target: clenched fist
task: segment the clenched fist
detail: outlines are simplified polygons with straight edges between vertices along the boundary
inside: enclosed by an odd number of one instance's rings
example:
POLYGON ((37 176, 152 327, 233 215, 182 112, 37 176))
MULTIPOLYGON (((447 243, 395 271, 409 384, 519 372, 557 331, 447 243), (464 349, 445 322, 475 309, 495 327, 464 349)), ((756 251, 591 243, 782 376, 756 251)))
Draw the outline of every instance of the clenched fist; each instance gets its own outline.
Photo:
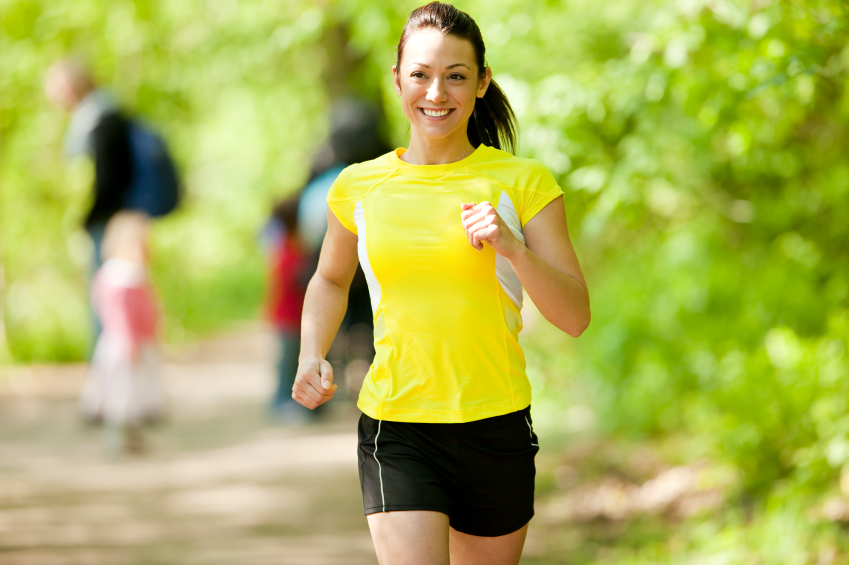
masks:
POLYGON ((497 212, 490 202, 484 201, 477 204, 471 203, 461 203, 461 216, 463 227, 471 245, 481 252, 484 241, 493 248, 496 253, 508 258, 523 246, 497 212))

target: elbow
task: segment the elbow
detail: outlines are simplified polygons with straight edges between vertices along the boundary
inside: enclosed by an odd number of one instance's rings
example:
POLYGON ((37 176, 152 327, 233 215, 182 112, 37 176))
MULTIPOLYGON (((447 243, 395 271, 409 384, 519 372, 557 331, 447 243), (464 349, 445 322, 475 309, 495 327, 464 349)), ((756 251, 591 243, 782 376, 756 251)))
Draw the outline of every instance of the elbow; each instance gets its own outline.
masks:
POLYGON ((347 293, 350 286, 350 281, 340 280, 338 277, 328 276, 319 269, 311 278, 308 286, 315 284, 330 288, 347 293))
POLYGON ((583 334, 590 324, 591 318, 591 313, 589 295, 584 287, 583 292, 573 297, 565 296, 559 304, 548 304, 549 308, 544 309, 540 307, 540 312, 546 320, 559 329, 572 337, 576 338, 583 334))
POLYGON ((591 323, 591 311, 589 294, 585 283, 581 284, 583 292, 577 298, 577 307, 569 318, 561 329, 569 335, 574 338, 581 336, 591 323))
POLYGON ((587 320, 580 324, 574 325, 568 328, 564 328, 564 331, 572 337, 576 338, 582 335, 589 325, 589 317, 587 320))
POLYGON ((560 329, 569 335, 574 338, 581 336, 588 327, 591 321, 591 312, 588 306, 586 312, 586 313, 576 319, 568 320, 568 323, 564 324, 560 329))

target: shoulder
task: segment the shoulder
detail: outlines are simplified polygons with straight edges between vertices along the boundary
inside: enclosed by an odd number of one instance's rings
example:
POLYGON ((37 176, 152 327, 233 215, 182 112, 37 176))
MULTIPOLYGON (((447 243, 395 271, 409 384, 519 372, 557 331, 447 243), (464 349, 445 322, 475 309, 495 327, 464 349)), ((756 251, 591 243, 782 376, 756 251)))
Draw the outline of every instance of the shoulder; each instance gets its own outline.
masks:
POLYGON ((104 115, 96 124, 92 130, 91 133, 95 145, 112 145, 119 142, 129 145, 128 132, 130 127, 128 119, 118 112, 111 112, 104 115))
POLYGON ((535 159, 519 157, 495 148, 487 148, 485 158, 470 168, 475 172, 493 179, 506 187, 522 190, 528 190, 540 192, 549 192, 558 186, 556 181, 551 173, 545 165, 535 159))
POLYGON ((94 127, 94 131, 112 130, 119 129, 127 129, 129 126, 130 120, 119 111, 114 110, 104 114, 98 121, 94 127))
POLYGON ((351 165, 342 170, 331 187, 328 196, 328 201, 342 201, 360 198, 387 179, 396 171, 392 165, 387 154, 375 159, 361 163, 351 165))

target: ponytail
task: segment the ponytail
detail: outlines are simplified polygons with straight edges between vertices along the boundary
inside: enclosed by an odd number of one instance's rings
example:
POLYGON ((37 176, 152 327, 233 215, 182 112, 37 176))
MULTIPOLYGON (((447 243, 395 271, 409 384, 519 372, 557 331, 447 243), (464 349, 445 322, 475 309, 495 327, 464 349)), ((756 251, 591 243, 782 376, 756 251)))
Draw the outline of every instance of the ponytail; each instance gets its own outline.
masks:
POLYGON ((516 154, 516 136, 515 115, 509 102, 502 89, 492 80, 483 97, 477 99, 473 113, 468 122, 467 135, 472 146, 477 147, 481 144, 510 152, 516 154))
MULTIPOLYGON (((400 67, 401 58, 406 41, 413 32, 424 29, 436 29, 445 35, 449 35, 467 40, 472 44, 479 72, 479 80, 486 76, 485 47, 479 27, 472 18, 452 5, 434 1, 415 10, 410 14, 399 41, 396 57, 396 64, 400 67)), ((493 79, 490 84, 483 98, 478 98, 468 123, 467 132, 470 143, 476 148, 481 144, 515 153, 517 145, 516 118, 511 106, 505 94, 493 79)))

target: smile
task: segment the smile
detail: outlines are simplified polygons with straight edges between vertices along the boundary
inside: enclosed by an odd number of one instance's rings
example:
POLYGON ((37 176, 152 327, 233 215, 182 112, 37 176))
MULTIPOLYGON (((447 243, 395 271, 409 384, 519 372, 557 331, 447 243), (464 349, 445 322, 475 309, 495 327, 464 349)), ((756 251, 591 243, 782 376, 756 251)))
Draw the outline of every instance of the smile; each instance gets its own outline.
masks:
POLYGON ((454 110, 452 109, 445 109, 435 110, 431 109, 419 108, 420 111, 425 115, 432 118, 440 118, 446 116, 454 110))

